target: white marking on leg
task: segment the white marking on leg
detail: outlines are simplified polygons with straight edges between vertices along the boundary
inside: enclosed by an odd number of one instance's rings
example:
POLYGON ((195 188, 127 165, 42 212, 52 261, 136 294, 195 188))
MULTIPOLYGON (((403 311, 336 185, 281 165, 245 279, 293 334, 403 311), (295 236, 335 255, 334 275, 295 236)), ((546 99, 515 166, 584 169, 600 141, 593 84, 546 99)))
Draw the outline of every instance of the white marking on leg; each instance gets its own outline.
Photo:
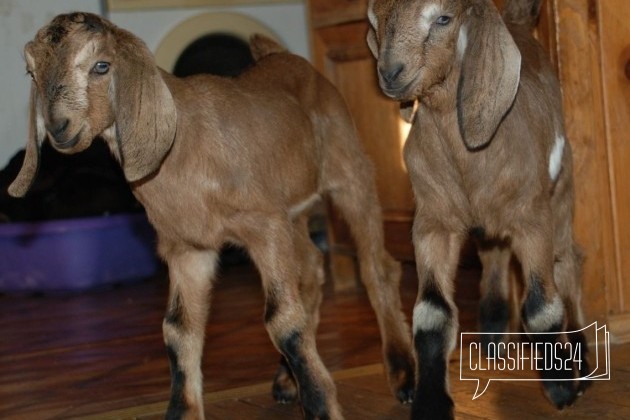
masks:
POLYGON ((414 307, 413 314, 413 329, 415 333, 419 330, 426 331, 442 330, 450 321, 449 317, 443 309, 426 301, 422 301, 414 307))
POLYGON ((556 294, 553 300, 532 317, 528 318, 526 326, 529 332, 549 332, 550 328, 556 325, 561 325, 564 317, 564 307, 559 295, 556 294))

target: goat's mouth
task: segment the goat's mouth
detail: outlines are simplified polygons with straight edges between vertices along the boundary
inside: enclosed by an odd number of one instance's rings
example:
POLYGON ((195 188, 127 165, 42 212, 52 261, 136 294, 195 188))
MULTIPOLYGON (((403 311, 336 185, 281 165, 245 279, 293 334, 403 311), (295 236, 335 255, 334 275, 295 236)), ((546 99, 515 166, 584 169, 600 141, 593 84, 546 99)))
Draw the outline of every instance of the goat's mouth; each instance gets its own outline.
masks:
POLYGON ((390 98, 400 101, 411 100, 415 99, 414 91, 419 81, 419 72, 405 81, 392 83, 388 83, 381 78, 379 78, 379 84, 384 94, 390 98))
POLYGON ((76 135, 66 140, 59 141, 58 139, 50 135, 51 142, 56 149, 62 150, 66 150, 71 148, 75 146, 80 140, 83 129, 80 129, 76 135))

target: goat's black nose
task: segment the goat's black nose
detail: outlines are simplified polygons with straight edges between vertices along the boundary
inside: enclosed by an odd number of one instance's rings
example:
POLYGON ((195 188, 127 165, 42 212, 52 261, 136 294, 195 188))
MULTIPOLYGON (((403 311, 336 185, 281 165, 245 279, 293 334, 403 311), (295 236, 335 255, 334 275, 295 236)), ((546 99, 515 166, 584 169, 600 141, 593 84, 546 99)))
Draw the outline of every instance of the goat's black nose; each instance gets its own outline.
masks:
POLYGON ((52 122, 51 126, 49 130, 52 136, 56 138, 62 136, 68 127, 69 123, 69 119, 65 118, 63 118, 52 122))
POLYGON ((379 73, 384 81, 387 83, 391 83, 395 81, 400 75, 404 69, 404 65, 399 63, 398 64, 394 64, 390 66, 379 67, 379 73))

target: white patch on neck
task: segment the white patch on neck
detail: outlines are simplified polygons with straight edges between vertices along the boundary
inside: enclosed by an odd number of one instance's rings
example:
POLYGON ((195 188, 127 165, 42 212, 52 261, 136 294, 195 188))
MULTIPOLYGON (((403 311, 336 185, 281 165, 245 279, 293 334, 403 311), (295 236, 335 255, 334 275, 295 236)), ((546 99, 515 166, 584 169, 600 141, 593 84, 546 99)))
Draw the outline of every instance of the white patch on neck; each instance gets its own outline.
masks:
POLYGON ((468 41, 467 36, 467 31, 465 25, 462 25, 460 28, 458 37, 457 46, 457 56, 460 61, 463 57, 465 53, 467 46, 468 41))
POLYGON ((554 144, 550 154, 549 161, 549 174, 552 181, 556 181, 562 168, 562 163, 563 151, 565 143, 565 138, 562 136, 556 136, 554 144))
POLYGON ((439 5, 435 3, 431 3, 424 8, 421 13, 421 21, 420 23, 422 28, 428 31, 431 26, 435 20, 441 13, 441 9, 439 5))

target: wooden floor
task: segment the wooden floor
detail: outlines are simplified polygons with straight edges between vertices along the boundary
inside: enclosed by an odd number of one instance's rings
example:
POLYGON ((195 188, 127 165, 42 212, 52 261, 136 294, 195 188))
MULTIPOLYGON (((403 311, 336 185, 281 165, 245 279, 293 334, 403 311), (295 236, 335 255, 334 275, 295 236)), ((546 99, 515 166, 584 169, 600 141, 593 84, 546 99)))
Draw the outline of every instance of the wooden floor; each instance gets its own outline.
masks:
MULTIPOLYGON (((152 279, 108 289, 76 294, 45 296, 0 296, 0 419, 133 418, 162 418, 165 411, 170 379, 167 359, 161 336, 161 325, 168 285, 163 274, 152 279)), ((294 405, 276 405, 271 398, 270 385, 279 357, 269 340, 262 323, 263 295, 255 270, 249 265, 225 267, 215 290, 203 364, 207 417, 217 419, 300 419, 300 409, 294 405)), ((318 338, 318 350, 337 383, 339 399, 347 419, 407 419, 410 407, 398 404, 388 390, 381 363, 379 337, 375 319, 364 290, 336 294, 327 283, 318 338)), ((612 346, 612 380, 598 382, 571 408, 558 413, 545 401, 538 382, 493 382, 482 397, 472 400, 476 386, 473 381, 459 381, 459 352, 455 352, 450 367, 452 391, 456 402, 458 418, 475 419, 545 418, 550 417, 594 418, 630 418, 630 345, 612 346)), ((478 272, 469 270, 461 273, 457 295, 462 331, 475 331, 478 272)), ((406 266, 401 289, 406 313, 410 314, 416 291, 415 274, 412 266, 406 266)))

